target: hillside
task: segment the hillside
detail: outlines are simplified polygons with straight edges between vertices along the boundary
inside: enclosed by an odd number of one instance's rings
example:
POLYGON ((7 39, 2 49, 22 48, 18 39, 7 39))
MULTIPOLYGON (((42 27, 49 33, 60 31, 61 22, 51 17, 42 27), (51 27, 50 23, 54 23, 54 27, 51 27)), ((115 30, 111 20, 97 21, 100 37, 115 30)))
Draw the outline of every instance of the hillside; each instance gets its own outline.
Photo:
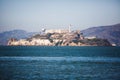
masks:
POLYGON ((33 34, 37 34, 35 32, 31 33, 33 32, 27 32, 23 30, 11 30, 13 31, 8 31, 1 33, 0 34, 0 45, 6 45, 9 39, 11 38, 15 38, 20 39, 29 37, 33 35, 33 34))
POLYGON ((116 25, 105 26, 97 27, 88 28, 88 29, 81 31, 84 35, 84 36, 88 36, 86 37, 91 36, 97 36, 95 37, 100 38, 107 39, 110 43, 114 44, 118 44, 116 45, 120 46, 120 24, 116 24, 116 25))

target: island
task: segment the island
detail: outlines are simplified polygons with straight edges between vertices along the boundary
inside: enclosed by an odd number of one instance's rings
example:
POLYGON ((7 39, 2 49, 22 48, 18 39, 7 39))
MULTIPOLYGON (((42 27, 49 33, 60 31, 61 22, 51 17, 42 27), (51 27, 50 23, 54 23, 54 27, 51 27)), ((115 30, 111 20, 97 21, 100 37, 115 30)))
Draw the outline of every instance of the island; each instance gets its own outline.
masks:
POLYGON ((70 31, 70 29, 51 29, 49 30, 43 29, 41 30, 43 31, 38 34, 36 34, 31 37, 24 39, 19 39, 19 40, 15 38, 10 38, 7 45, 10 46, 111 46, 110 42, 106 39, 97 38, 96 36, 86 37, 84 37, 83 33, 79 32, 81 31, 79 30, 70 31))

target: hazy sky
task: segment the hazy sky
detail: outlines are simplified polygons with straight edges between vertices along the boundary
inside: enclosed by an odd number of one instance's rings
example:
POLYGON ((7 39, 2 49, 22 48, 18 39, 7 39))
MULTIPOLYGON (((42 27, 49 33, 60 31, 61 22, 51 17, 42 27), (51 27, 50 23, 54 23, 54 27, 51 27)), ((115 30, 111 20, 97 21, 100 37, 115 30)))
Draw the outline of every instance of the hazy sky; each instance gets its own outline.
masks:
POLYGON ((57 28, 63 29, 61 28, 67 29, 70 23, 72 25, 72 29, 85 29, 89 27, 99 26, 106 25, 110 25, 120 23, 120 0, 0 0, 0 32, 5 31, 16 29, 21 29, 29 31, 39 31, 43 28, 50 29, 59 29, 57 28))

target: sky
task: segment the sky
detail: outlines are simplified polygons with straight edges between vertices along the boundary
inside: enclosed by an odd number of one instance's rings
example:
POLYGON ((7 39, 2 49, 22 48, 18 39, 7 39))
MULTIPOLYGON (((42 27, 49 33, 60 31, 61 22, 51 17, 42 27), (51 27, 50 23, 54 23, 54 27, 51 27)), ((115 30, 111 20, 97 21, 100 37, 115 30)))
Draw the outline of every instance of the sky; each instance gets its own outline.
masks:
POLYGON ((120 23, 120 0, 0 0, 0 32, 12 30, 16 29, 20 29, 25 30, 30 32, 39 31, 44 28, 47 29, 68 29, 68 27, 71 23, 71 29, 74 30, 78 29, 81 30, 86 29, 90 27, 103 26, 107 25, 111 25, 120 23))

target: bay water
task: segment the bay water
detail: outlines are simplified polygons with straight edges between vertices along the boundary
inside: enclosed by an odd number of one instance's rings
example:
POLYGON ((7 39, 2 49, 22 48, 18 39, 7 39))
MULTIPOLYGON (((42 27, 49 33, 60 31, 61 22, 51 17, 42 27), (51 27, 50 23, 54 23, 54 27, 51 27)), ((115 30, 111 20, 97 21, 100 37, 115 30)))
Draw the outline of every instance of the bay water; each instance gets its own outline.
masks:
POLYGON ((62 46, 0 46, 0 80, 120 80, 120 47, 105 47, 89 46, 82 47, 62 46))

